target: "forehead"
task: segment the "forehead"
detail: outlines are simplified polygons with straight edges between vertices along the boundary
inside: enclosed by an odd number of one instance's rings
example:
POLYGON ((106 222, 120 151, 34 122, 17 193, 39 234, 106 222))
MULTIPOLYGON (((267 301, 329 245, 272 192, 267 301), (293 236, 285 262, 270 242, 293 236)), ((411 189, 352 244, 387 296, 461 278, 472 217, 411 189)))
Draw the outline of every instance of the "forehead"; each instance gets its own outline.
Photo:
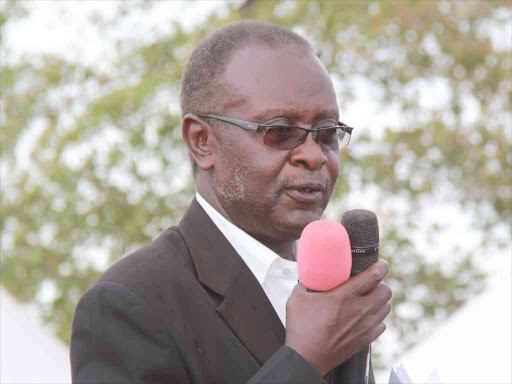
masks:
POLYGON ((258 46, 252 46, 241 49, 234 53, 228 64, 224 74, 225 80, 229 87, 234 89, 239 98, 240 102, 232 107, 232 112, 236 112, 239 117, 257 117, 263 120, 278 111, 288 111, 298 120, 306 120, 317 118, 319 114, 337 118, 338 109, 336 97, 330 77, 319 59, 310 53, 301 54, 284 49, 275 49, 258 46))

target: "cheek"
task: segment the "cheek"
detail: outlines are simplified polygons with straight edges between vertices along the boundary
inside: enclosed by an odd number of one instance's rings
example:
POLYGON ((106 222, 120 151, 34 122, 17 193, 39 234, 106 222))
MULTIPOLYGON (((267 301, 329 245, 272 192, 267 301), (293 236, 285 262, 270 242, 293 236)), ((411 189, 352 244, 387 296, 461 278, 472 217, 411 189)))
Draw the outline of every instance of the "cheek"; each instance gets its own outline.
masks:
POLYGON ((224 143, 219 158, 219 174, 217 181, 219 192, 227 202, 241 201, 245 200, 253 205, 259 205, 266 202, 270 204, 281 193, 282 171, 287 162, 286 152, 272 150, 254 140, 261 138, 256 137, 247 142, 242 138, 237 142, 224 143))
POLYGON ((249 171, 248 167, 242 164, 239 164, 230 169, 223 168, 227 171, 222 173, 222 177, 219 178, 218 183, 218 192, 222 197, 225 202, 230 203, 237 201, 242 201, 246 199, 248 191, 248 179, 249 171))
POLYGON ((251 167, 246 176, 246 183, 248 190, 248 195, 252 201, 259 205, 274 204, 275 200, 281 193, 280 174, 280 170, 270 166, 266 166, 260 162, 259 164, 251 164, 251 167))
POLYGON ((332 178, 333 190, 336 187, 339 175, 339 168, 337 165, 333 170, 332 174, 332 178))
POLYGON ((334 156, 333 156, 331 160, 330 158, 327 164, 327 171, 330 184, 330 189, 329 193, 325 196, 327 200, 326 204, 330 200, 336 189, 338 179, 340 171, 339 158, 340 157, 334 156))

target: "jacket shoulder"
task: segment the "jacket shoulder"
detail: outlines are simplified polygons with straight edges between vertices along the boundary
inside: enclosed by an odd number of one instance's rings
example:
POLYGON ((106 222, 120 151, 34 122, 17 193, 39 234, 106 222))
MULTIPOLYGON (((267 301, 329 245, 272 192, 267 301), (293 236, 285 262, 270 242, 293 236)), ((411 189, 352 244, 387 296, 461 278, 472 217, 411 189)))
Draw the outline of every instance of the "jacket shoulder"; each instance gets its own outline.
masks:
POLYGON ((177 227, 171 227, 148 244, 117 261, 103 273, 93 285, 102 282, 114 282, 123 285, 136 293, 142 288, 150 286, 160 285, 159 282, 168 281, 174 276, 180 276, 187 275, 195 279, 196 272, 188 248, 182 235, 177 227))

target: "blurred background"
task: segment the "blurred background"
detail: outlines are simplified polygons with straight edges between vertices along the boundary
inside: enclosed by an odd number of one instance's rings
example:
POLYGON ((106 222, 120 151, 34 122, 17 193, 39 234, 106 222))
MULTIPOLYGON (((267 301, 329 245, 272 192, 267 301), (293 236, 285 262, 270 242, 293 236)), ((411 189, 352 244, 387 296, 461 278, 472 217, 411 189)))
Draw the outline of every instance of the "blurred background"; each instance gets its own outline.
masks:
POLYGON ((324 217, 339 220, 346 210, 358 208, 374 209, 379 219, 382 245, 380 256, 390 262, 391 274, 386 280, 395 293, 387 332, 373 345, 378 382, 387 382, 390 366, 404 360, 416 382, 423 382, 435 366, 445 383, 512 383, 511 362, 512 100, 512 1, 262 1, 0 1, 1 99, 0 103, 1 257, 1 319, 0 382, 70 382, 67 348, 74 309, 81 295, 110 264, 147 242, 171 225, 177 224, 195 193, 186 151, 180 133, 179 83, 186 59, 201 37, 227 23, 245 18, 255 18, 288 27, 310 40, 331 74, 337 90, 341 121, 356 128, 351 144, 341 155, 341 180, 324 217))

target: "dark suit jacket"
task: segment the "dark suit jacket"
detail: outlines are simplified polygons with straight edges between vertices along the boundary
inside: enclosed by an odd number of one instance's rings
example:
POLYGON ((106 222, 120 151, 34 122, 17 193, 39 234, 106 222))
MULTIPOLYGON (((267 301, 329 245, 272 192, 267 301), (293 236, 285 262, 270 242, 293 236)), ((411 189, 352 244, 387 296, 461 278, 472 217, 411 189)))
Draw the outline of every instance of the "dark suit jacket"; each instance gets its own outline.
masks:
MULTIPOLYGON (((247 266, 195 199, 178 227, 172 227, 146 246, 115 263, 87 290, 79 302, 74 316, 71 339, 71 355, 72 377, 74 383, 264 383, 325 383, 324 379, 292 349, 284 346, 285 330, 262 288, 247 266)), ((328 382, 339 382, 332 371, 328 382)))

